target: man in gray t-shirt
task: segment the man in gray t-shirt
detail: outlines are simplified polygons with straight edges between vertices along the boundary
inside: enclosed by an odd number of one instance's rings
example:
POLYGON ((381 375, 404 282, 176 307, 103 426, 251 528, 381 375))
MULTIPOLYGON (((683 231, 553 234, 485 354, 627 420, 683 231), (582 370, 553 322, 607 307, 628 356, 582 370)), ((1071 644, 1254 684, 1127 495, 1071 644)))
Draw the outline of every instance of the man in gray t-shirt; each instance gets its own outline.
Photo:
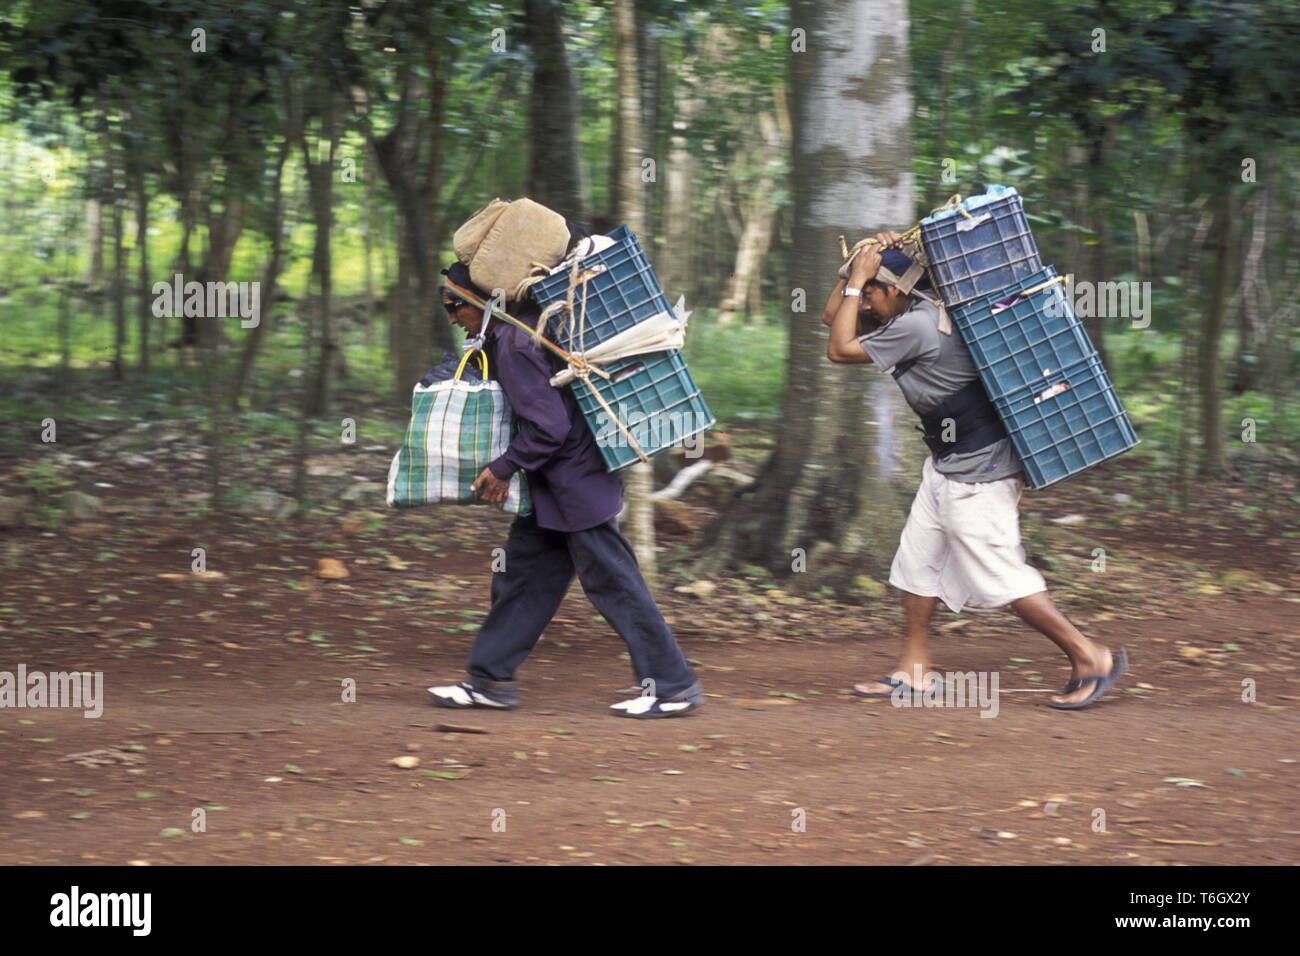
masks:
POLYGON ((890 583, 902 591, 906 622, 905 646, 898 668, 887 677, 854 686, 859 696, 896 698, 934 692, 938 676, 929 670, 928 642, 930 618, 940 598, 953 610, 1008 607, 1064 650, 1073 671, 1064 692, 1051 698, 1051 706, 1071 710, 1093 702, 1113 686, 1127 668, 1127 654, 1122 646, 1115 653, 1083 636, 1053 604, 1041 575, 1026 563, 1018 529, 1018 504, 1023 484, 1023 466, 981 384, 970 354, 943 310, 920 294, 919 270, 902 251, 898 235, 884 231, 856 251, 829 297, 822 321, 830 327, 828 359, 839 364, 871 363, 893 375, 910 407, 921 417, 930 453, 891 568, 890 583))
MULTIPOLYGON (((918 413, 931 412, 946 398, 979 377, 968 350, 957 334, 941 334, 939 310, 933 303, 914 297, 907 310, 882 327, 858 338, 859 344, 876 367, 888 372, 913 362, 896 380, 909 406, 918 413)), ((986 482, 1022 473, 1023 466, 1009 439, 1002 437, 990 445, 967 452, 954 452, 934 462, 935 471, 963 482, 986 482)))

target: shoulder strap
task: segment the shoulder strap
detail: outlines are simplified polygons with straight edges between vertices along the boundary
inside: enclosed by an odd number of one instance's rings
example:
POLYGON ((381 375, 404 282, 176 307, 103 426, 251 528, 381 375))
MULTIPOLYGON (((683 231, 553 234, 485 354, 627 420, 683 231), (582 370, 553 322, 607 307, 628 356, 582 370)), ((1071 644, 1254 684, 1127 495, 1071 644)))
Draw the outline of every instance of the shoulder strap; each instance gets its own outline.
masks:
POLYGON ((892 376, 897 380, 914 366, 919 359, 913 358, 897 364, 891 371, 892 376))

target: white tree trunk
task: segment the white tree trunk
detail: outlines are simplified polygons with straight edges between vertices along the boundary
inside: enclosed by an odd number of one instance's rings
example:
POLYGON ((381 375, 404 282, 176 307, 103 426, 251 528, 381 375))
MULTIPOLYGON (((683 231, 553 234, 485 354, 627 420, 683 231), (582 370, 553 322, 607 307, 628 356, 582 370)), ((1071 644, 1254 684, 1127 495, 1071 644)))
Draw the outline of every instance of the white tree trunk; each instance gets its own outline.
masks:
POLYGON ((695 96, 696 79, 690 63, 678 67, 674 98, 675 109, 666 167, 662 170, 665 190, 663 228, 665 243, 658 255, 657 272, 671 301, 675 301, 679 294, 689 293, 688 284, 694 231, 692 225, 693 182, 695 174, 695 158, 690 150, 686 133, 691 120, 700 106, 695 96))
POLYGON ((724 326, 729 324, 738 312, 754 305, 757 298, 755 294, 771 238, 775 212, 770 200, 775 184, 770 171, 782 146, 775 117, 764 112, 758 116, 762 142, 758 162, 761 171, 754 185, 752 194, 743 211, 743 226, 734 269, 721 302, 717 325, 724 326))
MULTIPOLYGON (((619 137, 622 149, 619 165, 617 206, 623 219, 646 247, 646 215, 644 185, 642 178, 643 139, 641 125, 642 110, 636 39, 637 26, 633 0, 614 0, 615 55, 617 76, 619 137)), ((654 537, 654 510, 650 496, 653 491, 653 473, 650 464, 638 464, 624 471, 624 488, 626 501, 624 527, 647 583, 653 589, 658 581, 654 537)))
POLYGON ((799 435, 786 438, 805 457, 788 491, 785 517, 774 545, 785 555, 795 546, 812 550, 814 517, 825 501, 827 472, 848 460, 856 469, 850 486, 833 480, 830 494, 856 494, 856 507, 839 521, 839 550, 850 553, 871 552, 878 564, 889 565, 924 451, 904 425, 911 416, 896 385, 873 366, 832 366, 825 358, 828 330, 821 324, 819 306, 835 281, 837 236, 843 232, 851 242, 886 228, 901 231, 916 221, 911 142, 912 99, 909 86, 909 24, 906 0, 792 0, 792 27, 806 30, 807 52, 794 52, 796 126, 793 173, 796 202, 794 281, 807 292, 808 311, 792 315, 787 417, 800 410, 799 435))

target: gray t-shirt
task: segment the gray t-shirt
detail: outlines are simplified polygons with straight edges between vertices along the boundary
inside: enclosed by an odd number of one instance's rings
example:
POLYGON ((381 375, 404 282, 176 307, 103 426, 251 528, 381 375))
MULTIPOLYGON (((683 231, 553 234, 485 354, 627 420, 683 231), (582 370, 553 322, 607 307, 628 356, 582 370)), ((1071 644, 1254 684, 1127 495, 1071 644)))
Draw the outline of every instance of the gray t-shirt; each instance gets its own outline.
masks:
MULTIPOLYGON (((881 371, 890 372, 895 366, 914 359, 915 363, 896 380, 909 406, 919 414, 928 412, 979 375, 957 329, 946 335, 938 329, 938 307, 924 300, 914 299, 910 308, 881 328, 859 338, 862 348, 881 371)), ((984 448, 966 453, 955 453, 934 461, 935 470, 954 480, 965 482, 988 482, 1011 476, 1023 470, 1023 465, 1009 439, 1002 439, 984 448)))

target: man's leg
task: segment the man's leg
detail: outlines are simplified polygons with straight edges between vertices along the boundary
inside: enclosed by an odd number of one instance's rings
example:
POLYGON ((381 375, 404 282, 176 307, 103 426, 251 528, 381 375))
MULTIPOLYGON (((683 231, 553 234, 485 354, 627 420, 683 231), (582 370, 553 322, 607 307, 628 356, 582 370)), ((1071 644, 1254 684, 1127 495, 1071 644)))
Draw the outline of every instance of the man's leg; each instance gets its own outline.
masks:
POLYGON ((505 551, 505 570, 494 572, 491 587, 491 607, 476 637, 467 668, 471 684, 481 688, 496 683, 513 681, 516 669, 531 651, 558 609, 572 580, 574 570, 563 533, 540 528, 532 516, 518 518, 512 523, 505 551))
MULTIPOLYGON (((953 576, 986 607, 1009 606, 1021 619, 1058 645, 1071 660, 1073 679, 1108 675, 1114 667, 1110 651, 1083 636, 1052 603, 1041 574, 1027 563, 1020 536, 1018 506, 1023 486, 1019 476, 976 485, 949 482, 940 514, 952 530, 949 562, 953 576)), ((1055 703, 1072 703, 1086 699, 1096 688, 1092 684, 1052 698, 1055 703)))
MULTIPOLYGON (((897 668, 889 677, 900 680, 918 690, 926 690, 932 685, 924 676, 929 672, 928 641, 931 618, 937 602, 937 597, 919 595, 904 591, 903 598, 905 617, 905 646, 897 668)), ((893 688, 877 680, 855 685, 855 691, 866 694, 878 694, 889 693, 893 688)))
MULTIPOLYGON (((1107 675, 1112 670, 1113 660, 1109 649, 1085 637, 1064 615, 1055 605, 1045 590, 1011 602, 1010 607, 1022 620, 1057 644, 1068 656, 1072 665, 1071 679, 1076 681, 1086 677, 1107 675)), ((1094 689, 1090 683, 1067 694, 1055 695, 1051 698, 1056 703, 1078 702, 1088 697, 1094 689)))
POLYGON ((626 642, 637 680, 654 680, 654 689, 650 696, 667 699, 695 685, 695 677, 642 576, 631 546, 613 521, 592 528, 568 535, 570 553, 581 584, 590 601, 626 642))
MULTIPOLYGON (((915 496, 891 567, 890 584, 902 591, 905 616, 904 647, 897 669, 888 676, 901 680, 918 690, 929 689, 930 683, 923 678, 929 669, 928 644, 930 621, 937 602, 939 580, 946 563, 949 549, 946 532, 939 520, 935 490, 937 479, 931 459, 927 458, 923 466, 922 480, 915 496)), ((855 684, 856 692, 866 694, 890 693, 891 686, 878 681, 855 684)))

